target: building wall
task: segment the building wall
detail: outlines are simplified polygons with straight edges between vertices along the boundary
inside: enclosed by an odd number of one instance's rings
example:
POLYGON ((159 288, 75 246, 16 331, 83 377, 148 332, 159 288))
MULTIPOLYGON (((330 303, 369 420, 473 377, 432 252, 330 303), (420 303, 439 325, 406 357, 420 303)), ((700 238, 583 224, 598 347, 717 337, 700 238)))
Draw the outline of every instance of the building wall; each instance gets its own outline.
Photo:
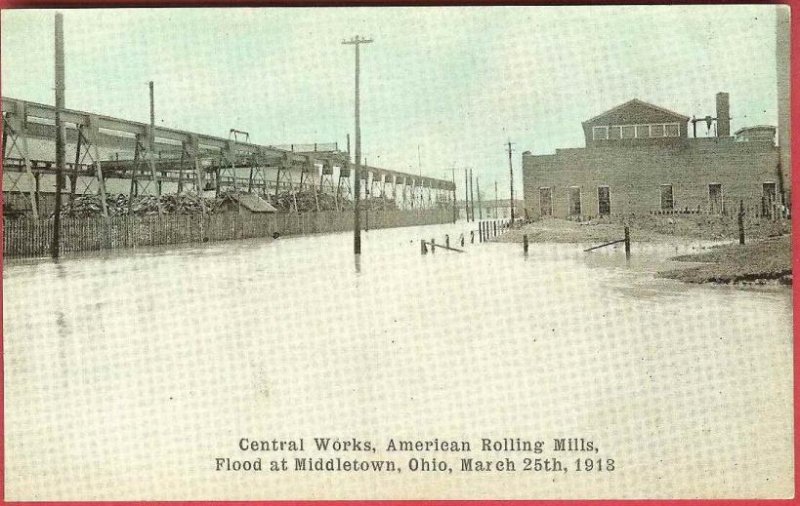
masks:
POLYGON ((673 184, 674 209, 709 210, 708 183, 722 184, 723 201, 728 213, 738 209, 739 199, 744 200, 746 206, 760 206, 764 182, 779 182, 777 168, 779 157, 777 148, 769 143, 755 142, 734 142, 731 137, 722 139, 690 139, 681 146, 602 147, 558 150, 554 155, 523 155, 523 186, 526 209, 532 218, 541 217, 539 187, 551 187, 553 216, 568 217, 569 187, 578 186, 581 193, 581 216, 598 216, 598 186, 609 186, 612 214, 645 214, 660 210, 661 184, 673 184))
POLYGON ((791 161, 791 115, 790 88, 792 80, 790 73, 791 22, 791 13, 788 5, 776 5, 776 37, 775 42, 776 56, 778 127, 777 131, 783 177, 783 183, 784 195, 787 202, 791 201, 792 166, 791 161))

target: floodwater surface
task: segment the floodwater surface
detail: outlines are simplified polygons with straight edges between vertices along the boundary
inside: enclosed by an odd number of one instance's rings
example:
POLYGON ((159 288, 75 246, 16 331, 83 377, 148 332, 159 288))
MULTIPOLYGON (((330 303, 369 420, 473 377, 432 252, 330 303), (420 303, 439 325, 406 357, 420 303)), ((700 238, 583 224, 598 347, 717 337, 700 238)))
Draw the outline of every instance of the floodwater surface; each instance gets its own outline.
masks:
MULTIPOLYGON (((7 263, 3 272, 5 391, 5 479, 7 500, 146 499, 413 498, 788 497, 792 496, 792 292, 783 288, 757 290, 683 284, 656 278, 654 272, 676 265, 667 258, 705 246, 696 244, 633 245, 633 258, 626 263, 621 246, 585 253, 578 244, 532 244, 526 258, 520 244, 470 244, 467 232, 465 254, 441 250, 421 256, 419 240, 450 236, 454 248, 466 224, 365 231, 360 266, 353 259, 351 233, 147 249, 49 261, 7 263), (386 452, 388 440, 469 440, 478 451, 481 438, 545 440, 550 458, 553 438, 585 438, 599 449, 589 457, 614 460, 614 471, 553 473, 461 473, 460 456, 441 452, 421 456, 447 461, 454 473, 413 473, 408 466, 409 454, 386 452), (370 458, 395 459, 401 473, 216 472, 216 458, 271 459, 287 456, 272 452, 242 452, 239 440, 296 439, 303 437, 359 438, 372 441, 377 450, 370 458)), ((528 455, 488 453, 475 457, 520 459, 528 455)), ((570 467, 581 454, 559 456, 570 467)))

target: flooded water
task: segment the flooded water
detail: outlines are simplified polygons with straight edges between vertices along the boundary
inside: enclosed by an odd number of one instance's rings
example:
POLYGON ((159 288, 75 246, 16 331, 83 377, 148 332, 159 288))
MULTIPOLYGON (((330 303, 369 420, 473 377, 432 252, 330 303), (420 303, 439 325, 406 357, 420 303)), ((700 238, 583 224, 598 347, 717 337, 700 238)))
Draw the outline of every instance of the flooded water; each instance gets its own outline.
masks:
MULTIPOLYGON (((621 247, 586 253, 577 245, 532 244, 526 258, 519 244, 468 244, 464 254, 440 250, 422 257, 418 240, 449 236, 454 247, 465 224, 369 231, 363 234, 363 254, 357 271, 353 256, 351 233, 142 250, 62 260, 7 264, 3 273, 4 311, 6 499, 13 500, 138 499, 401 498, 688 497, 787 497, 792 495, 792 315, 790 290, 780 288, 756 290, 690 285, 655 278, 655 272, 672 266, 668 256, 695 250, 703 245, 633 245, 633 258, 626 263, 621 247), (616 472, 500 475, 363 474, 215 473, 215 457, 272 457, 241 454, 239 439, 284 439, 320 436, 373 439, 382 457, 388 437, 407 439, 588 438, 600 448, 596 456, 616 460, 616 472)), ((403 465, 408 456, 389 455, 403 465)))

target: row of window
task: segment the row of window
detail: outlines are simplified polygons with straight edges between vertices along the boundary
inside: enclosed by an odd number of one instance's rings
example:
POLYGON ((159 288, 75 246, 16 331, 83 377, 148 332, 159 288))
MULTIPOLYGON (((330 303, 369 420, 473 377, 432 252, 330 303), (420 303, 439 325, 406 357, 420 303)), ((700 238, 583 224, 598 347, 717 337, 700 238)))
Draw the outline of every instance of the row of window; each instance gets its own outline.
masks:
POLYGON ((593 140, 614 140, 623 139, 646 138, 680 137, 680 123, 664 123, 662 124, 619 125, 601 126, 597 126, 593 127, 593 140))
MULTIPOLYGON (((718 183, 708 183, 709 212, 724 212, 724 205, 722 185, 718 183)), ((597 186, 598 210, 599 215, 611 215, 611 195, 609 186, 597 186)), ((568 203, 569 215, 577 216, 582 214, 581 201, 581 189, 577 186, 568 187, 568 203)), ((553 199, 551 187, 539 187, 540 215, 545 216, 552 215, 553 209, 552 203, 553 199)), ((675 210, 675 202, 672 184, 661 184, 660 189, 660 210, 675 210)), ((763 198, 766 202, 771 203, 775 201, 777 195, 776 182, 766 182, 762 184, 763 198)))

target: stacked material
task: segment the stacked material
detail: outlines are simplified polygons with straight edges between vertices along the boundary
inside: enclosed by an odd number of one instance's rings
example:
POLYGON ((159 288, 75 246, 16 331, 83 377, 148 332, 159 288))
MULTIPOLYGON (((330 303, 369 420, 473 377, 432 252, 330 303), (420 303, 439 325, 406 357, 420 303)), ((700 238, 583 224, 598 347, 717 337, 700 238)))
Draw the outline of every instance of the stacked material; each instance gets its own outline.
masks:
MULTIPOLYGON (((134 196, 131 203, 125 193, 116 195, 107 195, 106 200, 107 211, 110 216, 124 215, 128 214, 130 206, 130 213, 138 216, 158 214, 160 205, 162 213, 173 214, 190 214, 201 213, 204 202, 208 212, 219 207, 216 199, 202 198, 195 194, 163 195, 159 197, 150 195, 134 196)), ((77 195, 70 206, 68 199, 62 203, 62 214, 71 217, 88 217, 102 215, 103 210, 101 196, 94 194, 77 195)))
MULTIPOLYGON (((305 189, 293 192, 285 191, 280 193, 276 196, 272 196, 270 200, 273 206, 281 212, 290 212, 296 210, 300 212, 311 212, 316 211, 318 205, 320 211, 332 211, 337 209, 336 200, 335 196, 329 193, 320 191, 316 189, 305 189)), ((342 196, 339 200, 339 205, 344 208, 347 208, 347 201, 342 196)))
POLYGON ((376 211, 385 209, 388 210, 393 210, 397 209, 396 201, 387 197, 385 200, 381 197, 371 197, 362 202, 362 206, 367 209, 376 211))
MULTIPOLYGON (((98 195, 92 194, 76 195, 71 205, 67 198, 62 201, 61 211, 64 215, 74 217, 88 217, 102 214, 102 198, 98 195)), ((127 197, 122 194, 114 196, 109 194, 106 198, 106 206, 110 215, 126 214, 127 210, 127 197)))

